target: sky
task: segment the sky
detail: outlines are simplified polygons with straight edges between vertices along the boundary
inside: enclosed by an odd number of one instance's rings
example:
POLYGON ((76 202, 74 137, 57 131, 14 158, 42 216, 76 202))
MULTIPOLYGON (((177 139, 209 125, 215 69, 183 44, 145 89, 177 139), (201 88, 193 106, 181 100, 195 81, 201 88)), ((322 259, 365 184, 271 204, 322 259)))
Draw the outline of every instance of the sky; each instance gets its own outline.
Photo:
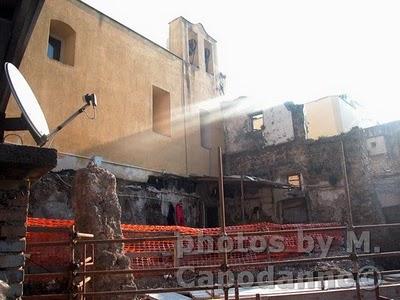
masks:
POLYGON ((234 96, 247 96, 255 101, 262 102, 266 107, 289 101, 300 103, 308 102, 325 96, 346 94, 349 99, 357 101, 369 112, 370 116, 381 123, 400 119, 400 0, 262 0, 132 0, 83 0, 87 3, 162 46, 167 47, 168 29, 168 22, 179 16, 183 16, 193 23, 202 23, 208 33, 218 41, 217 46, 219 70, 227 76, 227 94, 234 96))

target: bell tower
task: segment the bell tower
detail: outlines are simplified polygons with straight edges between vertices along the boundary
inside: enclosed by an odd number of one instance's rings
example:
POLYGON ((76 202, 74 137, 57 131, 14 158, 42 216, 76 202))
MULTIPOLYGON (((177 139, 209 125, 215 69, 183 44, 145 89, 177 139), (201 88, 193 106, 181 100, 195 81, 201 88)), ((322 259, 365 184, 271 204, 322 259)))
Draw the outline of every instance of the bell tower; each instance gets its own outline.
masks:
POLYGON ((216 40, 209 35, 201 23, 194 24, 182 17, 178 17, 169 23, 169 50, 176 55, 182 58, 186 62, 190 64, 195 71, 205 72, 211 75, 215 75, 217 72, 216 40))

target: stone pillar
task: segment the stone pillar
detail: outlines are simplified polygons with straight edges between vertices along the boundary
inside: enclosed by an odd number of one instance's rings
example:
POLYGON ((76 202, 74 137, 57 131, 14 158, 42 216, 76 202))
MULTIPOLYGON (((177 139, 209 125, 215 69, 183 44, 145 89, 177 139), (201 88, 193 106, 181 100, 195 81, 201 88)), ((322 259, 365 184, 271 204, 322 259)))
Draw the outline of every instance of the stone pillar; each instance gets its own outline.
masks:
MULTIPOLYGON (((76 228, 79 232, 90 233, 94 234, 94 239, 118 239, 123 237, 121 227, 121 209, 116 192, 116 177, 108 171, 98 167, 93 164, 89 164, 88 168, 78 170, 74 178, 72 192, 72 200, 75 217, 75 222, 76 228)), ((128 269, 130 266, 130 258, 124 254, 122 243, 110 243, 108 244, 99 244, 95 246, 95 250, 94 265, 96 270, 107 270, 128 269)), ((95 291, 102 291, 128 289, 136 288, 132 275, 102 275, 94 278, 94 287, 95 291)), ((108 295, 103 297, 96 297, 96 299, 133 299, 133 296, 118 296, 113 297, 108 295)))
POLYGON ((29 188, 29 182, 25 180, 21 181, 13 181, 1 180, 0 183, 0 268, 0 280, 6 282, 10 287, 7 296, 13 299, 21 297, 23 289, 24 261, 24 253, 26 245, 26 221, 28 208, 29 188))
MULTIPOLYGON (((8 299, 20 299, 23 291, 23 283, 25 262, 26 234, 26 220, 28 211, 28 207, 30 184, 38 179, 43 175, 56 166, 57 158, 57 153, 54 149, 50 149, 6 144, 0 144, 0 281, 10 285, 7 294, 8 299)), ((3 290, 4 285, 0 284, 3 290)))
POLYGON ((355 224, 371 224, 384 223, 385 221, 384 214, 375 189, 375 183, 374 181, 365 138, 363 130, 358 129, 354 129, 347 134, 343 136, 344 146, 348 176, 350 193, 350 197, 352 202, 353 219, 355 224))

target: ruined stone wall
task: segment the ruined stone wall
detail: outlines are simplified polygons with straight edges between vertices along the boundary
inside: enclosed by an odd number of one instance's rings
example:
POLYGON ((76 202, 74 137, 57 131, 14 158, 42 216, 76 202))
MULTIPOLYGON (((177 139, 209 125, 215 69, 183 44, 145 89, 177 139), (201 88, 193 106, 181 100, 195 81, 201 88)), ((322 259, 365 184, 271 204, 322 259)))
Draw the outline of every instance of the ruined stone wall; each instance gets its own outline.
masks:
POLYGON ((377 184, 374 179, 367 147, 365 136, 365 132, 359 129, 356 129, 351 131, 343 136, 345 154, 346 156, 348 176, 350 191, 350 196, 352 201, 354 221, 356 224, 381 223, 385 222, 383 211, 377 195, 376 188, 377 184))
POLYGON ((374 175, 376 176, 400 173, 400 121, 398 121, 389 123, 368 128, 364 130, 366 136, 368 149, 373 168, 374 175))
MULTIPOLYGON (((241 189, 240 181, 230 182, 226 180, 224 187, 226 218, 226 225, 231 225, 246 224, 269 221, 267 222, 279 222, 276 218, 274 198, 278 199, 282 198, 281 194, 276 189, 273 197, 271 188, 252 182, 244 182, 244 186, 243 217, 242 214, 241 189)), ((219 219, 215 220, 217 224, 211 225, 212 221, 210 221, 210 209, 219 217, 219 205, 218 184, 215 180, 211 182, 201 182, 196 185, 196 192, 200 197, 202 205, 204 202, 204 223, 206 227, 219 226, 219 219)))
POLYGON ((382 211, 378 201, 372 176, 368 154, 364 136, 360 130, 354 130, 346 135, 320 139, 316 141, 306 140, 299 140, 275 146, 225 155, 225 170, 227 174, 248 174, 286 183, 288 175, 298 173, 302 175, 304 189, 309 200, 311 222, 329 222, 334 221, 343 223, 348 220, 348 212, 345 194, 345 184, 343 176, 341 147, 340 140, 343 139, 346 158, 351 197, 353 206, 354 221, 358 223, 378 223, 383 221, 382 211))
POLYGON ((304 109, 304 105, 296 104, 292 102, 286 102, 284 105, 291 113, 294 136, 295 141, 296 140, 304 140, 306 137, 306 131, 307 131, 305 123, 304 109))
POLYGON ((272 221, 276 222, 272 193, 271 189, 267 187, 262 187, 245 183, 244 186, 244 193, 243 210, 244 214, 242 219, 242 212, 241 197, 240 184, 228 185, 225 186, 225 197, 226 219, 227 225, 247 224, 267 221, 271 222, 272 221))
POLYGON ((398 121, 365 129, 365 133, 368 152, 371 163, 371 168, 375 183, 378 198, 384 210, 386 218, 388 222, 396 222, 400 221, 400 147, 400 122, 398 121))
MULTIPOLYGON (((135 182, 119 179, 117 179, 117 194, 121 206, 122 214, 121 219, 123 223, 140 224, 166 224, 166 219, 168 212, 168 206, 171 202, 174 206, 181 200, 183 203, 187 225, 196 227, 201 225, 201 205, 198 194, 195 193, 194 186, 188 181, 183 181, 177 178, 171 178, 162 180, 158 177, 151 177, 150 182, 146 183, 135 182)), ((70 170, 50 173, 33 185, 32 189, 29 212, 29 216, 36 217, 67 219, 74 219, 74 214, 72 209, 71 194, 71 184, 76 171, 70 170)))
POLYGON ((225 147, 227 153, 233 153, 251 150, 256 148, 262 149, 268 146, 280 144, 299 139, 305 139, 305 134, 303 105, 296 105, 290 102, 277 106, 266 109, 258 106, 249 99, 245 98, 240 98, 233 101, 224 103, 222 108, 224 117, 225 147), (261 111, 263 115, 264 128, 253 132, 250 115, 261 111))

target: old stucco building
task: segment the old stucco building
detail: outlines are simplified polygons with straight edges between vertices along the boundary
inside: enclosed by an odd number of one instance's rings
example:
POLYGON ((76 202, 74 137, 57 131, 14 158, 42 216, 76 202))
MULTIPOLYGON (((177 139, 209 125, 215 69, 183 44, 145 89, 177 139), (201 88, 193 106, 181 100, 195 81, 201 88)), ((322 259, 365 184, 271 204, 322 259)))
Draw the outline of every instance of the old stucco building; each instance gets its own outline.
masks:
MULTIPOLYGON (((275 196, 275 217, 285 222, 301 222, 305 221, 318 222, 335 222, 344 223, 348 221, 348 209, 346 191, 345 172, 347 172, 350 196, 353 207, 354 221, 360 224, 367 223, 397 222, 400 203, 398 187, 400 182, 398 167, 400 151, 400 130, 399 121, 363 129, 355 128, 346 133, 317 139, 308 139, 305 130, 306 117, 303 112, 304 106, 289 103, 263 110, 247 110, 243 113, 241 108, 248 106, 245 99, 239 99, 226 104, 224 112, 225 146, 225 174, 243 174, 261 177, 278 182, 298 185, 304 193, 289 196, 278 200, 275 196), (310 212, 307 221, 304 211, 310 212)), ((265 195, 266 202, 271 197, 265 195)))
MULTIPOLYGON (((255 203, 238 210, 234 203, 241 198, 237 180, 232 180, 233 187, 227 197, 234 199, 226 204, 232 207, 231 223, 254 221, 254 211, 270 219, 284 222, 331 221, 345 222, 343 171, 340 167, 340 139, 336 137, 312 142, 307 139, 307 118, 312 116, 310 104, 305 117, 304 106, 287 103, 271 108, 257 110, 244 99, 223 103, 221 111, 214 98, 224 93, 224 77, 218 70, 216 41, 209 35, 201 24, 193 24, 182 17, 172 20, 169 25, 169 48, 165 49, 78 0, 46 1, 39 17, 20 67, 38 97, 49 124, 53 128, 80 105, 81 96, 88 92, 95 92, 100 100, 96 120, 92 122, 82 116, 60 132, 51 145, 60 152, 57 169, 76 169, 86 165, 92 155, 101 156, 105 167, 115 173, 119 179, 134 181, 137 185, 121 181, 120 194, 126 222, 156 223, 166 216, 167 203, 185 200, 185 209, 190 214, 188 224, 195 226, 211 224, 208 217, 216 211, 215 179, 208 178, 211 188, 206 192, 197 190, 190 175, 217 175, 217 146, 225 146, 226 172, 232 175, 254 175, 287 184, 300 184, 309 191, 288 195, 272 190, 274 183, 259 183, 259 188, 247 189, 255 203), (159 179, 166 173, 179 177, 159 179), (207 110, 213 100, 218 109, 207 110), (341 202, 342 211, 336 209, 341 202)), ((345 140, 345 148, 354 166, 350 169, 350 184, 363 193, 354 197, 370 197, 371 207, 381 204, 386 208, 399 205, 391 195, 378 193, 368 183, 376 181, 377 172, 369 173, 388 160, 382 160, 382 137, 370 137, 371 141, 358 134, 350 134, 345 140)), ((67 193, 52 181, 44 179, 44 189, 35 191, 32 206, 33 215, 45 217, 70 218, 67 193), (66 212, 59 215, 53 213, 66 212)), ((328 97, 311 104, 318 107, 324 103, 333 121, 322 123, 330 128, 327 136, 350 130, 351 115, 340 99, 328 97)), ((20 114, 12 101, 6 113, 10 116, 20 114)), ((383 183, 390 184, 387 174, 388 167, 378 175, 383 183)), ((22 135, 25 143, 34 144, 27 133, 22 135)), ((55 175, 55 179, 62 187, 63 183, 55 175)))
MULTIPOLYGON (((106 165, 121 177, 136 179, 151 171, 185 175, 191 174, 204 175, 215 174, 217 166, 216 153, 217 146, 223 144, 221 122, 207 122, 207 112, 202 107, 202 102, 222 94, 224 77, 218 70, 216 42, 205 30, 201 24, 193 24, 181 17, 170 22, 169 48, 165 49, 84 3, 77 0, 46 1, 43 7, 19 68, 30 84, 38 99, 51 129, 56 126, 81 105, 81 96, 89 92, 95 92, 99 102, 96 119, 93 123, 82 115, 57 135, 51 145, 60 152, 58 168, 78 168, 87 163, 87 159, 94 155, 102 157, 106 165)), ((20 113, 12 99, 7 111, 7 116, 16 116, 20 113)), ((25 144, 35 144, 27 133, 22 135, 25 144)))

